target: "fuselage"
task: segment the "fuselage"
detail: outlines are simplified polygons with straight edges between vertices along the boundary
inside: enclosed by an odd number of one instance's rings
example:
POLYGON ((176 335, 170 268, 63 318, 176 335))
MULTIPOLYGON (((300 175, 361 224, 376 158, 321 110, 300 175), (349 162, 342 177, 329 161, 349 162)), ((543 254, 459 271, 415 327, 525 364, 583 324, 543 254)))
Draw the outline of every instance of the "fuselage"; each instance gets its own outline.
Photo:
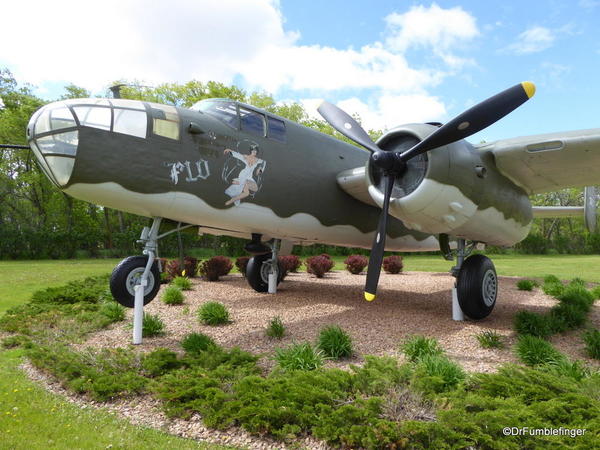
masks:
MULTIPOLYGON (((336 176, 343 171, 365 165, 369 155, 366 151, 280 117, 250 106, 226 100, 206 101, 196 110, 130 100, 82 99, 55 103, 45 106, 32 117, 28 130, 30 144, 44 172, 63 191, 82 200, 148 217, 160 217, 200 226, 201 232, 230 235, 249 238, 253 232, 302 244, 323 243, 345 246, 370 248, 381 210, 351 197, 338 186, 336 176)), ((386 249, 401 251, 438 250, 438 240, 429 234, 407 229, 401 221, 390 217, 386 249)))

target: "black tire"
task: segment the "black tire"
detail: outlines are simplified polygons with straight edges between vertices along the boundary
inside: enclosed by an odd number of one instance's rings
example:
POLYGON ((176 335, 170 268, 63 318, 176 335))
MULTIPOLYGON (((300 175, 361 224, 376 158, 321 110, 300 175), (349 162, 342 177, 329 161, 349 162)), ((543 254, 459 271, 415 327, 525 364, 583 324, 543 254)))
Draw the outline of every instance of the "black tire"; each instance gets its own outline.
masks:
MULTIPOLYGON (((146 266, 148 260, 148 256, 131 256, 122 260, 115 268, 112 273, 110 280, 110 287, 113 297, 122 305, 129 308, 134 308, 135 298, 134 286, 141 276, 146 266)), ((160 273, 158 267, 157 260, 152 265, 148 280, 148 284, 145 289, 144 302, 144 306, 156 297, 160 287, 160 273)))
MULTIPOLYGON (((263 268, 264 263, 272 258, 272 253, 266 253, 268 254, 257 255, 251 258, 248 262, 246 269, 246 278, 250 286, 257 292, 268 292, 268 274, 265 273, 266 266, 263 268)), ((278 263, 278 271, 277 284, 281 283, 283 276, 283 271, 281 265, 278 263)))
POLYGON ((498 287, 498 280, 494 265, 490 259, 483 255, 476 254, 469 257, 465 260, 460 270, 457 281, 457 289, 458 301, 463 312, 471 319, 478 320, 485 318, 492 312, 496 302, 498 287))

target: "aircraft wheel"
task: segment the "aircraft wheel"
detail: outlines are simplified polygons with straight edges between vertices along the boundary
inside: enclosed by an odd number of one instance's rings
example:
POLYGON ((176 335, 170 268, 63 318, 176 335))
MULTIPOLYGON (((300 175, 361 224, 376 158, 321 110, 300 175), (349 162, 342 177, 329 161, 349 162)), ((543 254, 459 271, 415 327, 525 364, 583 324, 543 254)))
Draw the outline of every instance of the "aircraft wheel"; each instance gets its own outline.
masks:
MULTIPOLYGON (((256 292, 268 292, 268 277, 270 270, 270 265, 268 262, 272 257, 272 253, 266 253, 268 254, 257 255, 251 258, 248 262, 246 270, 246 277, 249 284, 256 292)), ((278 265, 277 285, 281 282, 283 275, 283 271, 279 263, 278 265)))
POLYGON ((494 265, 490 259, 483 255, 476 254, 469 257, 465 260, 458 275, 457 284, 457 289, 458 301, 463 312, 470 318, 476 320, 482 319, 488 316, 494 308, 497 296, 498 286, 498 280, 494 265))
MULTIPOLYGON (((135 301, 135 293, 134 286, 138 284, 145 269, 148 260, 148 256, 131 256, 124 259, 116 266, 112 273, 110 280, 110 287, 113 297, 122 305, 133 309, 135 301)), ((160 287, 160 275, 157 262, 156 260, 152 265, 144 292, 144 306, 156 297, 160 287)))

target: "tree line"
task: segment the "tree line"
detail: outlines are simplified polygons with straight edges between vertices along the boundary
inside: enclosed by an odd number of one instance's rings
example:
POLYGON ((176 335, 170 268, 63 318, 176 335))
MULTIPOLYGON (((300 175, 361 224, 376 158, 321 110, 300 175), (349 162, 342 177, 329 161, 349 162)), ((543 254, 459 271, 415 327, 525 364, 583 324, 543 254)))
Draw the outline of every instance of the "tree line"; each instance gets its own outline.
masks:
MULTIPOLYGON (((139 253, 135 243, 143 226, 148 225, 148 219, 77 200, 55 188, 42 173, 30 151, 13 149, 0 152, 0 259, 33 259, 91 257, 119 257, 139 253)), ((118 79, 109 85, 126 84, 121 89, 121 97, 186 107, 206 98, 228 98, 250 104, 349 142, 324 121, 310 117, 299 102, 278 103, 266 92, 247 92, 237 87, 211 81, 207 82, 165 83, 152 88, 118 79)), ((528 238, 517 246, 515 250, 530 253, 600 253, 600 234, 585 233, 582 219, 545 219, 536 221, 528 238)), ((26 144, 25 130, 32 113, 48 102, 35 95, 33 86, 17 82, 9 70, 0 68, 0 143, 26 144)), ((246 241, 230 237, 200 236, 182 233, 182 239, 186 249, 195 248, 200 252, 225 254, 231 256, 244 255, 243 246, 246 241)), ((581 205, 582 201, 582 189, 568 189, 556 193, 537 195, 532 202, 537 205, 581 205)), ((63 96, 54 100, 91 97, 92 93, 71 83, 65 87, 63 96)), ((318 245, 300 250, 304 255, 325 252, 348 255, 351 250, 318 245)), ((161 241, 162 252, 166 255, 176 255, 178 246, 177 235, 161 241)), ((379 130, 371 130, 370 134, 375 139, 383 133, 379 130)))

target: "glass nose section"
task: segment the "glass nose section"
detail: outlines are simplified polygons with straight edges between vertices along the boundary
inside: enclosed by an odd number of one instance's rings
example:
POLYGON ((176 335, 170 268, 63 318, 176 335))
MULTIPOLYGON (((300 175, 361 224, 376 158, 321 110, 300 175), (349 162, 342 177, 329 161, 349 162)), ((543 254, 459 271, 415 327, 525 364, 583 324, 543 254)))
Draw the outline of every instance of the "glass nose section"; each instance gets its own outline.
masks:
POLYGON ((45 106, 33 115, 27 128, 27 134, 29 138, 29 144, 46 176, 54 183, 60 187, 66 185, 70 178, 73 168, 78 145, 78 138, 77 123, 71 111, 64 102, 57 102, 45 106))

